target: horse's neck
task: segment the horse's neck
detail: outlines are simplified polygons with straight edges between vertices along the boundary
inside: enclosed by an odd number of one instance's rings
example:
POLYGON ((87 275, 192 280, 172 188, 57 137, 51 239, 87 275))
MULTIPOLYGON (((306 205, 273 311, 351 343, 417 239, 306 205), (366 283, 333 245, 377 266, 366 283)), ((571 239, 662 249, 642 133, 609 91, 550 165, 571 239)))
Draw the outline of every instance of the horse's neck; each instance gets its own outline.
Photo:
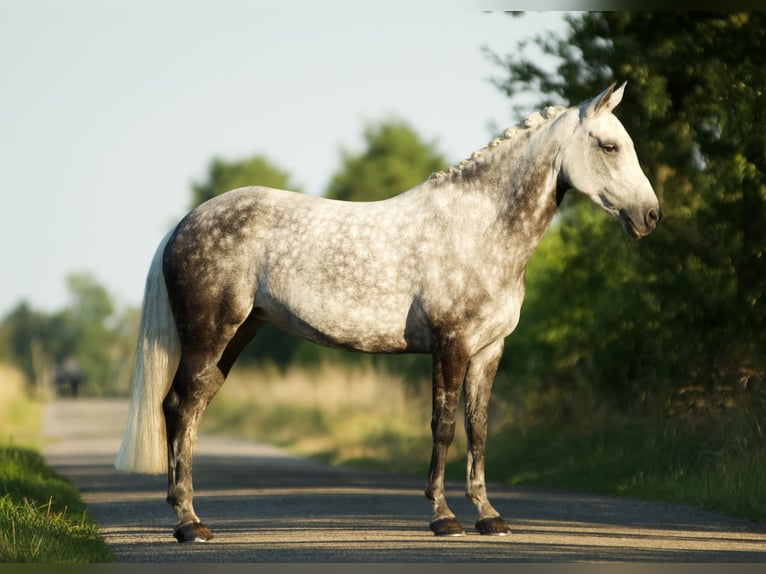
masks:
POLYGON ((554 168, 554 161, 559 145, 550 126, 543 126, 520 136, 523 140, 506 142, 486 150, 470 176, 455 182, 471 192, 486 194, 496 202, 498 213, 502 214, 498 219, 498 225, 505 231, 501 235, 524 262, 530 257, 553 220, 558 205, 557 190, 557 173, 554 168))
POLYGON ((558 175, 554 170, 554 159, 559 146, 556 142, 551 141, 533 151, 531 160, 519 165, 518 173, 514 173, 514 177, 506 191, 507 203, 507 216, 516 240, 529 241, 529 256, 533 252, 552 221, 558 206, 557 194, 556 190, 558 175))

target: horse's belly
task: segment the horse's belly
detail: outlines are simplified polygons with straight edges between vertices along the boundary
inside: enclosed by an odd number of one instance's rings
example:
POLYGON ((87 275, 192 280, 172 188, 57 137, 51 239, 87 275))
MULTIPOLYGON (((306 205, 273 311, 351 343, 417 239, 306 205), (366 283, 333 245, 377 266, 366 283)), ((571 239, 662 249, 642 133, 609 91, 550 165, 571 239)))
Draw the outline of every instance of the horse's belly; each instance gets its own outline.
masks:
POLYGON ((403 313, 372 302, 367 306, 360 306, 333 300, 317 302, 313 305, 300 304, 268 306, 262 309, 263 318, 290 333, 323 346, 363 352, 377 353, 428 352, 428 336, 415 326, 408 325, 406 309, 403 313))

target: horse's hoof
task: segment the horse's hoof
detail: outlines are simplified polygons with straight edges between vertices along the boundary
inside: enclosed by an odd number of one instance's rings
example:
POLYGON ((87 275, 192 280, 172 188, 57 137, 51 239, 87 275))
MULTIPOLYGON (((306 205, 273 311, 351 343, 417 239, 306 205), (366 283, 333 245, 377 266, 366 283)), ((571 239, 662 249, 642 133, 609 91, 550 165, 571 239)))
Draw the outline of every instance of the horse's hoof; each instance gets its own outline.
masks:
POLYGON ((488 517, 477 521, 475 526, 478 532, 483 535, 504 536, 508 535, 511 531, 510 529, 500 516, 488 517))
POLYGON ((465 531, 455 517, 447 517, 433 520, 430 524, 430 528, 436 536, 461 536, 465 534, 465 531))
POLYGON ((200 522, 193 522, 178 527, 174 530, 173 534, 179 543, 190 542, 207 542, 213 538, 213 534, 200 522))

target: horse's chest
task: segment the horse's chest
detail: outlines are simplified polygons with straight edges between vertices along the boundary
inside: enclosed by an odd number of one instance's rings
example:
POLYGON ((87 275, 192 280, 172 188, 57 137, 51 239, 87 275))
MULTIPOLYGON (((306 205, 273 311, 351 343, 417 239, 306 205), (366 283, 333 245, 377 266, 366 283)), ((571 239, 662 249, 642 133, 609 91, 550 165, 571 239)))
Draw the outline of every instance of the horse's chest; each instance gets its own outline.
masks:
POLYGON ((524 269, 502 268, 499 264, 476 267, 471 265, 443 268, 433 267, 423 295, 423 310, 437 337, 455 337, 464 339, 469 347, 477 350, 498 339, 511 333, 517 325, 524 294, 524 269))

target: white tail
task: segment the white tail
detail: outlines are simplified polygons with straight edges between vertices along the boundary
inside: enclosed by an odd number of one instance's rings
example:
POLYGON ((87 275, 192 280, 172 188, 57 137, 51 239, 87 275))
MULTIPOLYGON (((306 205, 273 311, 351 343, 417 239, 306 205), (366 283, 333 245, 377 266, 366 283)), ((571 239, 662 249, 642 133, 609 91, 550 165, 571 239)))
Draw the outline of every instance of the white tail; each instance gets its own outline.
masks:
POLYGON ((180 342, 170 305, 162 268, 163 252, 172 232, 164 237, 155 254, 147 277, 131 387, 129 412, 122 443, 114 463, 118 470, 151 474, 161 474, 167 470, 167 454, 166 433, 162 402, 170 388, 180 359, 180 342))

